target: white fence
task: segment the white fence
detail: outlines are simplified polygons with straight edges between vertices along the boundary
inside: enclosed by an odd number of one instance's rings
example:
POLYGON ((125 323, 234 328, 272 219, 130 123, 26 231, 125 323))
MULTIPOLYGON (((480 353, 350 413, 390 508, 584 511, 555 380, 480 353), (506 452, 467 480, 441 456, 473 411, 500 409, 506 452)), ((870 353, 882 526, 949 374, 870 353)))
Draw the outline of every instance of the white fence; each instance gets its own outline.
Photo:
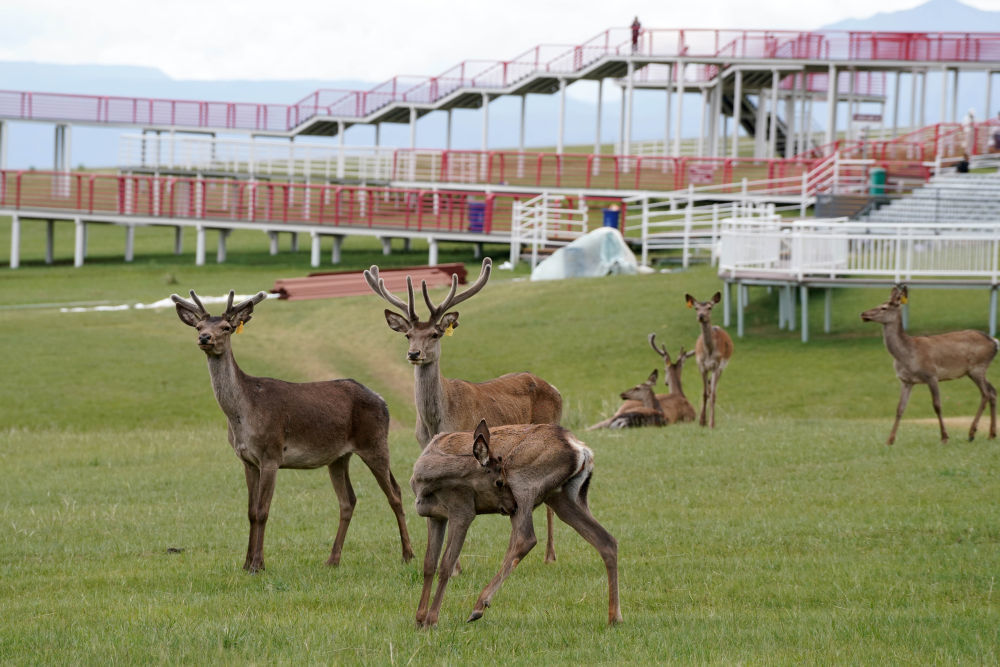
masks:
POLYGON ((510 262, 515 265, 519 262, 522 243, 531 249, 531 265, 532 271, 537 264, 540 251, 547 247, 567 245, 588 231, 588 210, 582 197, 578 198, 578 208, 567 208, 565 205, 566 197, 544 193, 524 202, 514 202, 512 213, 510 262))
POLYGON ((996 285, 1000 276, 1000 226, 988 225, 977 226, 964 223, 921 225, 857 223, 840 220, 807 220, 788 223, 741 221, 722 225, 719 274, 732 279, 763 277, 806 283, 811 279, 878 278, 900 282, 923 278, 981 279, 996 285))

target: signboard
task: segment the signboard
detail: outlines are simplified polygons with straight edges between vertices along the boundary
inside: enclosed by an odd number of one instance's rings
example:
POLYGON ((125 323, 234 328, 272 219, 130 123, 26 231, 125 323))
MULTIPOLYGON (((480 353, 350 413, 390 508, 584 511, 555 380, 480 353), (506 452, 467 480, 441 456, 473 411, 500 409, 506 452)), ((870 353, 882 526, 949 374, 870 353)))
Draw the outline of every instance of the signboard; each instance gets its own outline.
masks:
POLYGON ((874 123, 878 123, 882 122, 882 114, 862 113, 855 113, 853 116, 853 120, 857 122, 874 123))
POLYGON ((714 181, 714 175, 715 167, 711 165, 696 164, 688 165, 688 182, 692 184, 712 184, 714 181))

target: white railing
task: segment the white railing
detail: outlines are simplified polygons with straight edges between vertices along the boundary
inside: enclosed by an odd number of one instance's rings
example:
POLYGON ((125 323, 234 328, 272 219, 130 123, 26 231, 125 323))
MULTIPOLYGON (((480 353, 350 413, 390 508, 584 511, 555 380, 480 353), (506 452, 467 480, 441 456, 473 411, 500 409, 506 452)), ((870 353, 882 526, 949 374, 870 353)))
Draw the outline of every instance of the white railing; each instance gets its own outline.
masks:
POLYGON ((737 278, 766 277, 799 282, 819 278, 881 278, 901 282, 919 278, 975 278, 988 280, 995 285, 1000 277, 1000 227, 987 225, 977 226, 966 223, 923 225, 855 223, 842 220, 806 220, 787 223, 741 221, 722 225, 719 274, 737 278))
POLYGON ((567 208, 565 196, 544 193, 524 202, 514 201, 512 212, 510 259, 511 264, 516 265, 520 259, 521 245, 528 245, 531 250, 531 268, 534 269, 538 262, 539 250, 548 246, 558 246, 567 245, 588 232, 588 210, 581 195, 578 199, 578 208, 567 208))

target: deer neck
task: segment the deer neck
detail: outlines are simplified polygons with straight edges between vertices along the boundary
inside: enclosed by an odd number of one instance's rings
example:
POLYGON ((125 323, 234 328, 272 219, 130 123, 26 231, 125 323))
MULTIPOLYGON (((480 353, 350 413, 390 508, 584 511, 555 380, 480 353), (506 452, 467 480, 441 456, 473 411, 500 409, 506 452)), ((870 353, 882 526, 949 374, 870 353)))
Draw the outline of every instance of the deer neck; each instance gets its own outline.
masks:
POLYGON ((433 434, 441 432, 441 426, 447 413, 445 402, 444 380, 441 376, 439 362, 435 361, 430 363, 414 367, 414 394, 416 410, 425 427, 433 434))
POLYGON ((883 325, 883 335, 885 344, 887 349, 894 358, 901 359, 905 359, 911 357, 912 347, 912 339, 903 329, 901 318, 897 320, 883 325))
POLYGON ((684 395, 681 382, 681 370, 670 366, 667 370, 670 382, 669 387, 669 394, 675 394, 680 396, 684 395))
POLYGON ((247 395, 244 389, 247 376, 237 365, 231 349, 227 349, 224 353, 218 356, 208 355, 208 364, 213 391, 218 403, 225 414, 231 418, 239 416, 247 400, 247 395))
POLYGON ((661 407, 655 396, 654 392, 651 388, 647 388, 642 394, 641 399, 644 407, 651 410, 658 412, 662 411, 661 407))
POLYGON ((702 333, 701 335, 706 356, 710 357, 714 357, 716 348, 715 344, 714 331, 710 319, 705 321, 700 322, 702 333))

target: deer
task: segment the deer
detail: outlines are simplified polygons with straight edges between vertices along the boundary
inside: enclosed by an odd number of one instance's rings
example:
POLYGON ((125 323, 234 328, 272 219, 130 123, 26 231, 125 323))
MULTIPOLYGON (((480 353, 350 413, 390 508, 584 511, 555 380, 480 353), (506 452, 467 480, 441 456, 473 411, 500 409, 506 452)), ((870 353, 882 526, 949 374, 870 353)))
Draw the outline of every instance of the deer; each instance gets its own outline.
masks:
MULTIPOLYGON (((491 275, 492 259, 486 256, 483 261, 480 274, 473 284, 459 293, 457 275, 453 274, 450 289, 443 301, 436 305, 430 299, 426 282, 421 283, 422 295, 429 312, 428 318, 421 322, 416 313, 412 280, 407 276, 407 302, 388 291, 376 265, 364 272, 364 278, 372 291, 400 312, 385 308, 384 315, 389 328, 406 336, 409 342, 406 359, 414 368, 414 395, 417 417, 415 436, 421 448, 426 447, 434 436, 442 432, 471 431, 482 418, 495 425, 539 423, 560 424, 562 409, 562 397, 556 388, 537 376, 527 372, 513 373, 480 383, 443 377, 440 368, 442 338, 452 334, 459 324, 459 313, 449 309, 467 300, 482 290, 491 275)), ((545 562, 555 561, 552 531, 552 511, 547 516, 548 534, 545 562)))
MULTIPOLYGON (((665 383, 670 393, 654 395, 663 412, 666 424, 693 421, 695 417, 694 408, 684 394, 681 381, 683 365, 686 360, 695 354, 694 351, 686 351, 681 347, 676 361, 671 361, 670 355, 665 346, 659 348, 655 342, 655 333, 649 333, 648 340, 652 348, 664 361, 665 383)), ((611 417, 589 426, 586 430, 593 430, 601 428, 618 428, 622 426, 610 426, 623 414, 643 406, 640 400, 628 399, 623 402, 611 417)))
POLYGON ((190 302, 176 294, 171 295, 181 322, 197 330, 197 345, 206 355, 214 395, 228 422, 228 441, 243 465, 248 493, 249 541, 243 569, 253 574, 264 570, 263 542, 278 469, 314 469, 326 465, 339 505, 339 525, 327 565, 339 565, 344 542, 357 499, 349 478, 348 463, 354 453, 368 466, 388 501, 397 521, 404 563, 414 557, 402 507, 401 490, 391 471, 388 442, 389 414, 385 401, 378 394, 353 379, 298 383, 247 374, 236 364, 230 336, 240 332, 251 319, 255 306, 268 296, 265 291, 234 305, 235 292, 230 291, 226 308, 221 316, 210 316, 193 289, 190 302))
POLYGON ((458 558, 469 526, 477 515, 495 513, 510 516, 512 534, 499 571, 481 592, 467 621, 472 622, 481 618, 500 586, 536 543, 531 510, 543 502, 597 550, 606 566, 609 595, 608 622, 613 625, 622 621, 618 592, 617 541, 593 516, 588 506, 588 494, 594 466, 594 453, 567 430, 555 424, 502 425, 491 429, 483 419, 472 432, 438 433, 416 460, 410 484, 416 497, 416 512, 428 519, 428 543, 423 565, 423 587, 415 619, 419 629, 436 626, 445 590, 458 558), (436 567, 438 585, 430 601, 436 567), (447 542, 441 556, 446 528, 447 542))
POLYGON ((695 354, 698 367, 702 377, 703 387, 699 424, 705 426, 715 427, 715 406, 719 380, 723 371, 727 366, 733 354, 733 343, 729 335, 722 328, 711 325, 711 310, 721 299, 721 294, 717 291, 709 301, 698 301, 689 294, 684 294, 687 307, 695 310, 701 331, 695 346, 695 354), (705 419, 710 406, 711 418, 705 419))
POLYGON ((887 302, 861 313, 861 321, 882 323, 884 343, 893 360, 894 370, 902 386, 894 423, 886 444, 892 446, 914 384, 926 384, 930 391, 933 406, 939 422, 941 443, 947 443, 949 438, 942 416, 940 401, 939 382, 968 376, 981 392, 981 400, 969 431, 968 439, 973 442, 984 407, 989 401, 991 417, 989 438, 996 438, 996 413, 997 391, 987 379, 988 368, 1000 347, 1000 341, 978 330, 964 330, 929 336, 910 336, 903 330, 901 309, 908 302, 908 288, 904 285, 895 285, 887 302))
POLYGON ((618 415, 612 419, 608 427, 612 429, 649 426, 663 426, 668 424, 664 411, 653 390, 658 378, 658 371, 654 369, 646 381, 624 391, 620 395, 622 399, 628 402, 639 402, 640 405, 624 410, 620 410, 618 415))

